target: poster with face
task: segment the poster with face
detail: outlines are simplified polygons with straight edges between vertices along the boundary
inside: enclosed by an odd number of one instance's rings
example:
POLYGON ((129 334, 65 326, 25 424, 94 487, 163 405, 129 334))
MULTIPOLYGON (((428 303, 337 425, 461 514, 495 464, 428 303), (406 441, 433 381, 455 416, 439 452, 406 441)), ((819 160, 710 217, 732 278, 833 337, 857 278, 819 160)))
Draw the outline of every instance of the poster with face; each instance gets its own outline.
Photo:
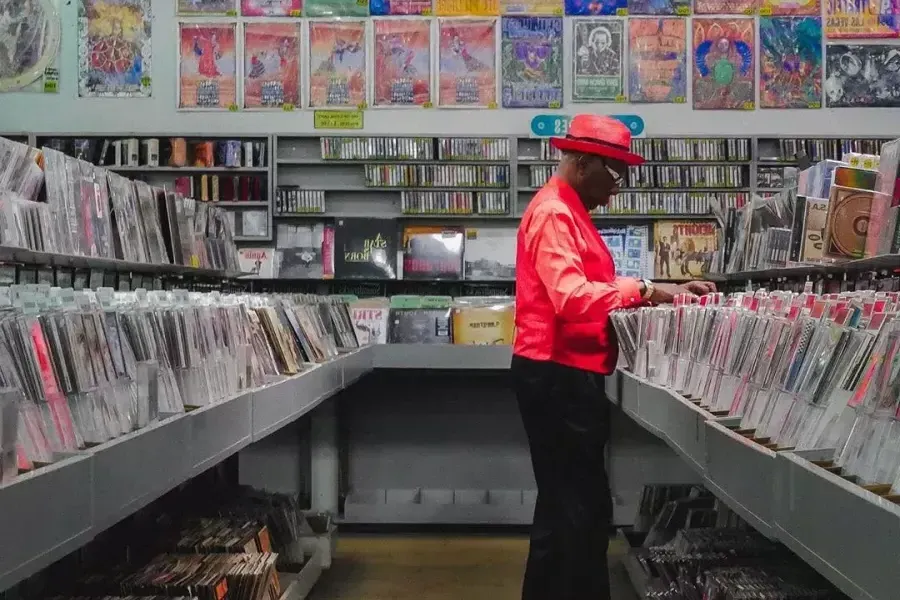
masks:
POLYGON ((237 104, 236 69, 237 65, 236 50, 236 25, 232 23, 180 23, 179 70, 179 109, 217 109, 226 110, 237 104))
POLYGON ((504 108, 558 108, 562 105, 563 93, 563 51, 562 46, 563 22, 561 17, 515 17, 502 17, 501 30, 502 81, 502 104, 504 108))
POLYGON ((686 98, 687 63, 686 46, 686 19, 680 18, 628 18, 629 36, 628 68, 629 72, 629 101, 633 103, 684 103, 686 98))
POLYGON ((754 55, 755 31, 753 18, 734 17, 730 18, 693 18, 693 108, 698 109, 752 110, 755 106, 755 72, 754 55))
POLYGON ((822 38, 821 19, 817 17, 760 17, 760 108, 817 108, 821 106, 822 96, 822 38))
POLYGON ((282 108, 286 105, 300 106, 300 24, 293 22, 249 22, 244 25, 244 108, 282 108))
POLYGON ((900 107, 900 47, 885 44, 867 45, 830 45, 826 45, 826 80, 824 85, 827 107, 900 107))
POLYGON ((439 19, 438 59, 439 63, 438 82, 438 105, 442 107, 496 107, 497 82, 496 19, 439 19))
POLYGON ((354 21, 312 21, 309 25, 309 98, 311 107, 337 107, 354 108, 366 104, 366 23, 358 20, 354 21))
POLYGON ((423 19, 378 19, 373 21, 375 41, 374 48, 374 106, 421 106, 432 103, 431 90, 431 21, 423 19))
POLYGON ((574 102, 612 101, 623 100, 623 80, 622 65, 624 20, 615 19, 582 18, 573 20, 573 80, 572 97, 574 102))

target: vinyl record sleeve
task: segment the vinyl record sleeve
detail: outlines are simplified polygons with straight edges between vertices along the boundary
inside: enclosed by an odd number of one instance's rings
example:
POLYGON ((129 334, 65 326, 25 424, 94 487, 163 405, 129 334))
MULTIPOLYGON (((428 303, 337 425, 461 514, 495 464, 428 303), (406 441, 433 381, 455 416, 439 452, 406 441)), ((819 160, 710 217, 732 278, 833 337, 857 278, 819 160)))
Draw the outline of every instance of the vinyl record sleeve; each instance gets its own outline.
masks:
POLYGON ((384 219, 344 218, 337 220, 335 231, 335 277, 355 279, 397 279, 397 253, 399 245, 397 235, 397 224, 394 220, 384 219))
POLYGON ((403 238, 403 276, 404 280, 423 279, 427 280, 442 279, 453 280, 460 279, 462 275, 463 231, 461 227, 419 226, 409 226, 404 229, 403 238))
POLYGON ((476 306, 456 307, 452 309, 452 332, 454 344, 471 345, 512 345, 515 327, 514 320, 514 306, 510 304, 493 306, 476 306))
POLYGON ((390 312, 390 343, 451 344, 450 325, 450 309, 414 309, 392 308, 390 312))
POLYGON ((832 185, 825 230, 825 255, 835 258, 863 258, 865 251, 865 246, 873 192, 869 190, 860 190, 832 185))

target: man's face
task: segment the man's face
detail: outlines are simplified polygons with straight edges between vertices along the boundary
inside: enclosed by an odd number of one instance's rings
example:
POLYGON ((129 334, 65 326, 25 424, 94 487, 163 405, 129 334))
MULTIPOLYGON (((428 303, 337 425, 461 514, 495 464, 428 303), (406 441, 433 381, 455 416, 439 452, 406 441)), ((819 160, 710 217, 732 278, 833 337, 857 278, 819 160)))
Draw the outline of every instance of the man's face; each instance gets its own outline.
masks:
POLYGON ((627 173, 627 165, 623 162, 609 158, 591 155, 582 155, 579 162, 580 189, 578 191, 589 210, 609 203, 611 197, 619 192, 619 184, 627 173))

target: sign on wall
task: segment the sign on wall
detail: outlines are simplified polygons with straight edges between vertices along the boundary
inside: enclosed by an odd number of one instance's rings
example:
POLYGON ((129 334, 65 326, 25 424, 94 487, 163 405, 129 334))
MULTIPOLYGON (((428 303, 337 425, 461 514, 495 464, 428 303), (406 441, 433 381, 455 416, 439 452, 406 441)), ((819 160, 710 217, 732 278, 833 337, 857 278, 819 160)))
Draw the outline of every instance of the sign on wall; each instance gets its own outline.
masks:
MULTIPOLYGON (((545 114, 535 116, 531 121, 530 129, 532 137, 544 137, 565 136, 572 117, 565 115, 545 114)), ((636 115, 608 115, 611 117, 618 120, 627 126, 631 131, 632 136, 638 136, 642 134, 644 130, 644 122, 642 118, 636 115)))

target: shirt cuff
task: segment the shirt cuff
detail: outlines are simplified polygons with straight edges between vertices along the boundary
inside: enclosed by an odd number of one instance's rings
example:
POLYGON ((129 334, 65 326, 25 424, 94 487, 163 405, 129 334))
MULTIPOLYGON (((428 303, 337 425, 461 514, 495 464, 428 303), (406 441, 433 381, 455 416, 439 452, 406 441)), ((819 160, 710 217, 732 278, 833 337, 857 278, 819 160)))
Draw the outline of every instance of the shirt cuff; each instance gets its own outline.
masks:
POLYGON ((640 290, 640 280, 626 277, 616 278, 616 285, 623 297, 623 307, 628 308, 639 305, 643 303, 640 290))

